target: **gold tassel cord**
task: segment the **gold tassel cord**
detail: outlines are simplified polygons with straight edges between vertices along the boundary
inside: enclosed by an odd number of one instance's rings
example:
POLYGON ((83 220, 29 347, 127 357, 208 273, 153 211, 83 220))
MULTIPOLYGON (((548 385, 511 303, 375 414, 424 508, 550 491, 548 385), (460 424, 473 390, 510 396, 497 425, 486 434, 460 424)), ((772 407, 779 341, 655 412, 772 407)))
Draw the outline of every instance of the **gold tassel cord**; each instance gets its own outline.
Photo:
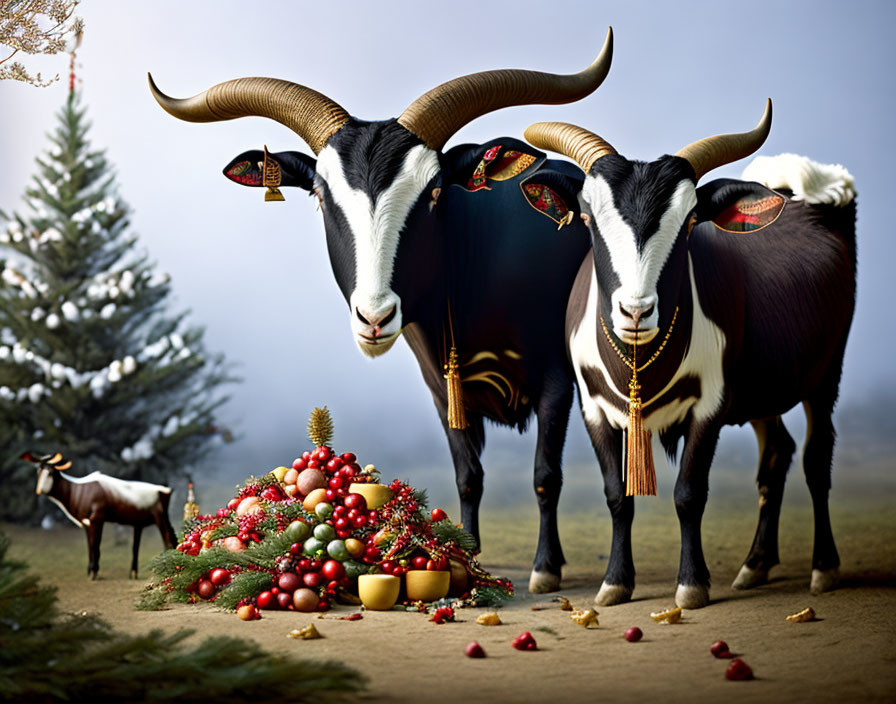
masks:
POLYGON ((644 370, 657 359, 666 346, 672 334, 679 310, 676 306, 670 326, 661 344, 651 357, 639 367, 637 363, 637 341, 633 346, 633 354, 631 363, 611 339, 610 332, 601 316, 601 324, 606 337, 612 348, 623 363, 631 369, 632 375, 629 384, 629 415, 626 433, 624 453, 623 480, 626 485, 626 496, 657 495, 655 467, 652 454, 651 433, 643 427, 643 404, 640 393, 642 388, 638 381, 638 373, 644 370))
POLYGON ((465 413, 463 397, 462 382, 460 377, 458 357, 455 345, 453 330, 450 301, 448 305, 448 319, 451 344, 448 354, 444 377, 447 383, 448 417, 448 425, 450 429, 466 430, 469 426, 465 413))
POLYGON ((651 434, 643 428, 642 405, 640 394, 641 387, 637 379, 637 343, 633 348, 632 378, 629 383, 629 414, 626 449, 626 496, 656 495, 656 478, 651 445, 651 434))

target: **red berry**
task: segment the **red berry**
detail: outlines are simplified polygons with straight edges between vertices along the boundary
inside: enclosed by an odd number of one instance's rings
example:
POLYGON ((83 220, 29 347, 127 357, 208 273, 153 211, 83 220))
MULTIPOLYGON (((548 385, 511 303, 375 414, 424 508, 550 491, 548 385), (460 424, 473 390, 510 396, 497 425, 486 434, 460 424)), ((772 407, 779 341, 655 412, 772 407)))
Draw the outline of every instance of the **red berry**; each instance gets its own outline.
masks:
POLYGON ((352 522, 355 528, 361 528, 368 524, 368 519, 366 515, 359 515, 354 518, 352 522))
POLYGON ((322 565, 321 561, 317 560, 311 560, 309 566, 310 571, 318 571, 321 569, 322 565))
POLYGON ((334 476, 329 480, 328 484, 331 489, 337 490, 343 487, 343 479, 338 476, 334 476))
POLYGON ((338 457, 332 457, 327 463, 327 467, 331 472, 335 472, 341 468, 344 463, 342 459, 338 457))
POLYGON ((304 451, 302 455, 302 459, 304 459, 307 463, 311 458, 312 453, 309 451, 304 451))
POLYGON ((643 633, 640 628, 636 627, 631 627, 625 631, 625 637, 627 641, 632 642, 637 642, 641 640, 643 636, 643 633))
POLYGON ((298 563, 298 568, 302 571, 306 571, 310 570, 311 564, 311 560, 307 559, 301 559, 298 563))
POLYGON ((348 518, 339 517, 333 522, 333 526, 337 531, 342 530, 346 530, 351 525, 348 518))
POLYGON ((391 573, 394 576, 400 577, 407 573, 407 569, 399 565, 394 567, 391 573))
POLYGON ((512 647, 518 650, 529 651, 537 650, 537 645, 534 638, 530 632, 523 632, 512 641, 512 647))
POLYGON ((381 563, 381 567, 384 573, 388 574, 392 574, 394 569, 396 568, 397 564, 396 562, 390 560, 386 560, 381 563))
POLYGON ((726 679, 734 681, 739 681, 751 679, 753 675, 752 669, 742 660, 738 658, 731 660, 731 661, 726 669, 725 674, 726 679))
POLYGON ((274 587, 269 591, 275 596, 279 594, 280 593, 280 589, 278 587, 274 587))
POLYGON ((338 495, 336 491, 332 488, 328 488, 325 493, 326 499, 329 503, 333 503, 336 499, 338 495))
POLYGON ((320 572, 307 572, 302 577, 304 584, 311 589, 317 589, 323 581, 323 578, 320 572))
POLYGON ((412 558, 411 563, 412 568, 418 570, 425 570, 428 560, 426 556, 419 555, 412 558))
POLYGON ((293 555, 297 555, 302 553, 303 549, 303 543, 293 543, 290 547, 290 553, 293 555))
POLYGON ((340 579, 345 573, 342 563, 335 560, 328 560, 323 565, 321 571, 322 575, 328 580, 331 581, 340 579))
POLYGON ((326 462, 330 459, 332 455, 330 450, 327 446, 322 446, 317 449, 318 462, 326 462))
POLYGON ((347 453, 342 453, 341 458, 345 464, 350 464, 356 462, 357 458, 355 454, 350 452, 345 452, 347 453))
POLYGON ((257 604, 258 608, 262 609, 266 609, 270 608, 273 600, 274 596, 270 591, 263 591, 258 595, 257 600, 257 604))
POLYGON ((345 498, 345 504, 347 508, 363 513, 367 511, 366 499, 363 495, 355 493, 349 493, 345 498))
POLYGON ((436 508, 431 511, 432 522, 437 522, 448 519, 448 517, 445 511, 440 508, 436 508))
POLYGON ((728 645, 723 641, 720 640, 713 643, 710 648, 711 654, 718 658, 729 658, 733 657, 729 650, 728 645))
POLYGON ((307 460, 301 457, 295 459, 291 467, 299 471, 304 470, 307 466, 307 460))
POLYGON ((466 645, 465 653, 467 657, 474 658, 482 658, 486 657, 485 652, 481 646, 478 642, 474 641, 466 645))

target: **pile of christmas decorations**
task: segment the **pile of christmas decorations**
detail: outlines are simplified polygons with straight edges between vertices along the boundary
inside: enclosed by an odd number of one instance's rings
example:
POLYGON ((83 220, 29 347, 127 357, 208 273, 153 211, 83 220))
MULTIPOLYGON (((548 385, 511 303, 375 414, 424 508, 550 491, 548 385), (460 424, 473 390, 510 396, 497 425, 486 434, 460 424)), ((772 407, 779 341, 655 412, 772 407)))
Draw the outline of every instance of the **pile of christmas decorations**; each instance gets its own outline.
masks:
POLYGON ((431 608, 497 604, 513 596, 512 583, 485 573, 474 557, 476 542, 471 535, 450 521, 442 509, 427 511, 425 494, 398 480, 382 485, 374 465, 361 466, 352 452, 336 454, 330 446, 334 423, 325 407, 313 411, 307 432, 316 449, 305 452, 288 467, 281 466, 261 477, 250 477, 230 502, 210 515, 187 515, 180 545, 157 556, 152 566, 158 580, 141 595, 140 608, 159 608, 170 600, 190 603, 209 602, 236 612, 245 620, 253 620, 264 610, 326 611, 333 603, 364 604, 367 608, 390 609, 399 601, 408 609, 426 611, 431 608))

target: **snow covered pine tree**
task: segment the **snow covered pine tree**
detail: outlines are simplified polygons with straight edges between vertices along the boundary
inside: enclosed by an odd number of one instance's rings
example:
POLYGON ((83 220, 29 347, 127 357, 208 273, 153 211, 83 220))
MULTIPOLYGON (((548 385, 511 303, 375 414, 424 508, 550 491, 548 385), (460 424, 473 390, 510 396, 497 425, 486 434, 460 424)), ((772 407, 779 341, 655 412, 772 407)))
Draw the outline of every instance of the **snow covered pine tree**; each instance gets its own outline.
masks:
POLYGON ((17 458, 24 450, 59 451, 75 461, 74 474, 97 470, 121 477, 170 484, 210 448, 210 442, 223 434, 213 416, 224 399, 217 391, 221 383, 232 382, 222 356, 206 354, 202 329, 185 325, 186 314, 170 315, 166 309, 170 283, 136 247, 136 237, 127 233, 129 208, 117 195, 113 174, 102 152, 91 149, 87 137, 88 125, 73 81, 48 153, 36 159, 38 170, 24 200, 30 211, 29 216, 0 214, 6 226, 0 233, 0 487, 0 519, 35 520, 34 473, 17 458))

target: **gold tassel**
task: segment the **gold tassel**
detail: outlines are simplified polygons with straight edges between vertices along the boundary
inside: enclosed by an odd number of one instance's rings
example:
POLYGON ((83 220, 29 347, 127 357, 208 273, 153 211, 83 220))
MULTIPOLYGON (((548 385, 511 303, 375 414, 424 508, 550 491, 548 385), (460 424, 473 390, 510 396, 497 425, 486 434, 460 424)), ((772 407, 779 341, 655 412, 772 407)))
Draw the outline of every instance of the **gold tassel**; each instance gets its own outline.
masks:
POLYGON ((274 201, 285 201, 285 198, 279 188, 273 187, 267 187, 265 194, 264 200, 267 202, 274 201))
POLYGON ((633 352, 632 376, 629 386, 630 393, 626 456, 626 496, 657 495, 655 470, 652 453, 651 437, 650 432, 644 429, 642 415, 642 401, 640 397, 641 388, 637 378, 637 344, 635 344, 633 352))
POLYGON ((282 181, 282 172, 279 163, 269 155, 268 149, 265 144, 264 149, 264 160, 262 164, 262 184, 266 189, 264 198, 266 202, 277 201, 284 201, 285 199, 278 187, 282 181))
POLYGON ((187 501, 184 506, 184 521, 189 521, 196 517, 199 513, 199 509, 195 501, 195 496, 192 481, 188 485, 187 501))
POLYGON ((456 349, 452 343, 444 377, 447 382, 448 410, 448 424, 450 429, 463 430, 469 428, 465 413, 462 385, 458 367, 458 362, 456 349))

